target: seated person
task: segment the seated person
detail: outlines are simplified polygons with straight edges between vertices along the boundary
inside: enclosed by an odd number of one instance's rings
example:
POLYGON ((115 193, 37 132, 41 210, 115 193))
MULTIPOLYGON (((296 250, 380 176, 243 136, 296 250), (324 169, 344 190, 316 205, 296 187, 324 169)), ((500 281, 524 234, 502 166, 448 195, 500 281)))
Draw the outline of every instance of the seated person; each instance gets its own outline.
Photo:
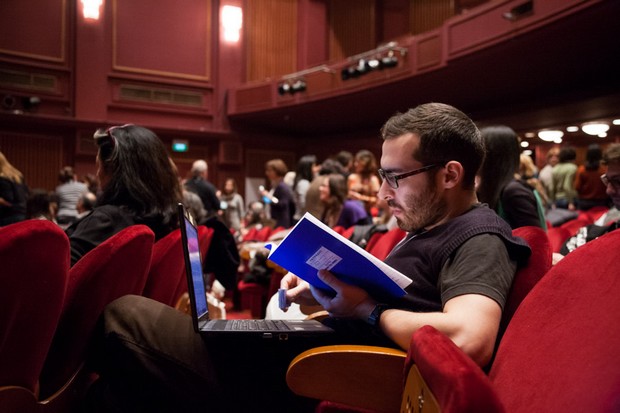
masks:
MULTIPOLYGON (((616 143, 610 145, 605 152, 603 158, 603 162, 607 167, 607 172, 600 177, 606 187, 606 192, 611 199, 614 205, 609 211, 602 216, 593 224, 580 228, 577 233, 566 241, 559 253, 563 256, 584 244, 598 237, 614 230, 618 229, 619 225, 620 214, 619 210, 620 206, 620 144, 616 143)), ((554 261, 557 262, 561 258, 558 254, 554 254, 554 261)))
POLYGON ((482 128, 481 133, 485 143, 486 155, 482 166, 478 174, 479 178, 477 189, 478 199, 482 202, 486 203, 508 222, 512 229, 524 226, 538 226, 546 230, 546 226, 544 209, 534 189, 518 175, 520 160, 520 149, 518 137, 510 127, 500 125, 482 128))
POLYGON ((278 342, 234 340, 220 340, 195 334, 190 317, 162 304, 144 297, 126 296, 110 304, 103 314, 101 336, 95 337, 101 350, 91 361, 97 368, 99 379, 90 389, 86 408, 90 411, 208 411, 212 412, 277 411, 305 411, 312 402, 293 396, 285 384, 285 372, 292 358, 302 351, 320 344, 377 344, 407 349, 413 332, 425 325, 432 325, 447 335, 480 366, 487 364, 492 356, 503 308, 517 267, 528 259, 530 250, 522 239, 513 237, 509 226, 485 205, 478 203, 474 187, 474 179, 484 154, 483 142, 475 125, 465 114, 448 105, 431 102, 390 118, 382 130, 383 150, 380 174, 384 180, 378 195, 387 202, 399 226, 409 234, 387 257, 386 263, 413 279, 405 296, 378 302, 372 292, 344 283, 327 271, 319 271, 320 278, 337 292, 334 296, 312 287, 291 273, 282 278, 281 287, 287 289, 286 302, 321 304, 334 318, 327 319, 336 329, 336 333, 323 339, 278 342))
POLYGON ((372 223, 372 219, 364 208, 363 204, 356 200, 347 199, 347 188, 346 179, 341 174, 332 174, 323 177, 323 181, 320 187, 320 199, 324 207, 321 221, 332 228, 338 226, 346 228, 356 225, 368 224, 372 223))
POLYGON ((98 176, 102 189, 97 205, 91 213, 67 228, 71 247, 71 265, 75 264, 82 256, 113 235, 134 224, 145 224, 153 230, 156 240, 162 238, 178 226, 177 204, 181 199, 181 192, 176 174, 162 142, 151 130, 135 125, 125 125, 97 131, 94 136, 98 149, 96 160, 98 176))

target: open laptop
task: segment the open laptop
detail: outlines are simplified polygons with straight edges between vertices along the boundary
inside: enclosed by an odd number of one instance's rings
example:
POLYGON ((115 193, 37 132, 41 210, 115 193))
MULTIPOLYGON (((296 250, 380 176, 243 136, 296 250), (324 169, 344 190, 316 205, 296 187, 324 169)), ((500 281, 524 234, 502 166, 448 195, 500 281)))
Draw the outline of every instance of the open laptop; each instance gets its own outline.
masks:
POLYGON ((314 320, 254 320, 250 319, 236 320, 210 320, 206 295, 206 288, 203 276, 203 267, 200 253, 198 232, 193 217, 180 202, 178 208, 184 255, 189 297, 194 330, 202 335, 217 336, 244 337, 249 336, 260 337, 264 339, 286 340, 297 337, 312 337, 332 333, 332 329, 314 320))

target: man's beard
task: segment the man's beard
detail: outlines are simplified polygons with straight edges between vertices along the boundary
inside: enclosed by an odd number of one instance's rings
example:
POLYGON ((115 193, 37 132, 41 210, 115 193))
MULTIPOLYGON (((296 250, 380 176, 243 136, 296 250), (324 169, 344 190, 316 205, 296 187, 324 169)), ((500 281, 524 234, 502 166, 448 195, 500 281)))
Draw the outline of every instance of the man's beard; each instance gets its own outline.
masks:
POLYGON ((436 224, 445 215, 447 208, 446 202, 438 194, 434 186, 429 185, 424 192, 418 195, 411 195, 405 199, 405 205, 396 204, 392 199, 388 201, 388 206, 398 208, 403 212, 401 216, 396 218, 398 226, 403 230, 409 232, 414 232, 419 230, 436 224))

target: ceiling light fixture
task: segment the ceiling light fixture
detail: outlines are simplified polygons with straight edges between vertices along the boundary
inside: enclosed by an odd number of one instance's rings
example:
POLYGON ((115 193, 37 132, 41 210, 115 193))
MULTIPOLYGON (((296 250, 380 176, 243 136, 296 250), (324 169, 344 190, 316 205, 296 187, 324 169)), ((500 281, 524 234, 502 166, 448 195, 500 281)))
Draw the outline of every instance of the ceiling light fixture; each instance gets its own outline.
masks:
POLYGON ((554 142, 558 139, 562 138, 564 134, 562 131, 558 130, 543 130, 538 132, 538 137, 542 140, 548 142, 554 142))
POLYGON ((615 119, 611 122, 615 125, 620 125, 620 119, 615 119))
POLYGON ((577 126, 568 126, 566 129, 567 132, 575 132, 579 131, 579 127, 577 126))
POLYGON ((520 146, 524 148, 527 148, 529 146, 529 142, 525 141, 521 141, 520 146))
POLYGON ((590 122, 592 123, 588 123, 582 124, 582 131, 587 134, 595 136, 599 136, 600 134, 605 133, 609 130, 610 126, 608 124, 597 122, 590 122))
POLYGON ((532 138, 536 136, 536 134, 532 132, 527 132, 526 134, 525 132, 525 137, 528 138, 532 138))

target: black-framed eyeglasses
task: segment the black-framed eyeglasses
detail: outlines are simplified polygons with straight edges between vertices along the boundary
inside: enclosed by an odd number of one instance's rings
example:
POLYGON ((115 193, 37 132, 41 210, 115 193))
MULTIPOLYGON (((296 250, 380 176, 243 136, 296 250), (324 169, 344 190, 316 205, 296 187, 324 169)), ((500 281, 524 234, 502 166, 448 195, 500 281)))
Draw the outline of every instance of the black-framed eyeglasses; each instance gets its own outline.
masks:
POLYGON ((398 181, 402 179, 422 173, 434 168, 444 166, 438 163, 434 163, 422 167, 402 174, 395 175, 386 171, 382 169, 378 169, 378 173, 382 180, 386 181, 391 188, 396 189, 399 187, 398 181))
POLYGON ((613 179, 608 178, 606 174, 602 174, 600 178, 604 185, 607 186, 611 184, 611 185, 616 191, 620 191, 620 179, 616 178, 611 178, 613 179))

